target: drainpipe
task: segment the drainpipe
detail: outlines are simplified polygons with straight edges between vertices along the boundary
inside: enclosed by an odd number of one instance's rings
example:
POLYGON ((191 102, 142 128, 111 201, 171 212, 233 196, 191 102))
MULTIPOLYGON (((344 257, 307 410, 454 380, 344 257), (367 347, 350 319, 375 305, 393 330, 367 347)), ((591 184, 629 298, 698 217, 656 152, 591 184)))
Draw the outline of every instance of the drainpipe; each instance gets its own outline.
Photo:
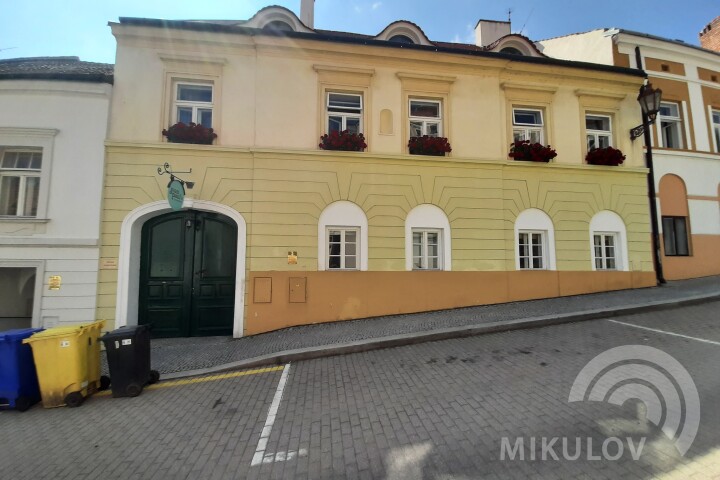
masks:
MULTIPOLYGON (((649 170, 647 178, 648 184, 648 192, 650 207, 651 220, 652 240, 653 258, 656 275, 657 285, 659 286, 666 283, 663 272, 660 248, 657 203, 653 163, 651 137, 649 121, 647 114, 642 112, 642 122, 645 126, 644 131, 644 141, 646 148, 645 156, 646 162, 646 166, 649 170)), ((635 50, 637 68, 641 70, 643 69, 640 47, 636 45, 635 50)))

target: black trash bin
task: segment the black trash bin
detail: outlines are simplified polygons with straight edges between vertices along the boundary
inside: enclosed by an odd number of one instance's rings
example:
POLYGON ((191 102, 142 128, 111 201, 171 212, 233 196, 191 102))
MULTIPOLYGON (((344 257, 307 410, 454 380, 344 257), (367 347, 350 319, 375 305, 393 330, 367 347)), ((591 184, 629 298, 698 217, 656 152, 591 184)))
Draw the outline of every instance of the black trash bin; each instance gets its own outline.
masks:
POLYGON ((148 327, 144 325, 122 327, 103 335, 102 340, 105 346, 110 376, 113 397, 137 397, 146 385, 156 383, 159 379, 159 372, 150 369, 150 335, 148 327))

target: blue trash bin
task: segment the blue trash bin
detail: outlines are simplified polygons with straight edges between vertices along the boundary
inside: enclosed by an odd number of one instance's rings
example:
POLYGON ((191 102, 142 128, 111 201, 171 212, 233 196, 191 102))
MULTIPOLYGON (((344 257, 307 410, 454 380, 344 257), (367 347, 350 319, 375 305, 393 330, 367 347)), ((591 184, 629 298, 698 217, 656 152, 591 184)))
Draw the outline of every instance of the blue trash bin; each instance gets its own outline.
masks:
POLYGON ((35 333, 44 330, 40 328, 28 328, 26 329, 17 329, 0 332, 0 408, 13 408, 20 411, 25 411, 41 399, 35 365, 30 345, 25 345, 21 342, 35 333))

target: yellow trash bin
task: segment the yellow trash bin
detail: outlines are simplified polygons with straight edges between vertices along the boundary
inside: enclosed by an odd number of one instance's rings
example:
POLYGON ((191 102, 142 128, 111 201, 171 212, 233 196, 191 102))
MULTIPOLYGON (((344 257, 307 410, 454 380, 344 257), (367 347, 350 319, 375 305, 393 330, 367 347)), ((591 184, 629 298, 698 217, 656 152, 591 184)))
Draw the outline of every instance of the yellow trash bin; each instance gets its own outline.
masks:
POLYGON ((37 371, 43 406, 49 408, 66 405, 72 407, 80 406, 86 397, 99 390, 108 386, 101 382, 100 367, 100 333, 105 321, 101 320, 87 324, 64 327, 54 327, 35 334, 23 341, 31 346, 37 371))

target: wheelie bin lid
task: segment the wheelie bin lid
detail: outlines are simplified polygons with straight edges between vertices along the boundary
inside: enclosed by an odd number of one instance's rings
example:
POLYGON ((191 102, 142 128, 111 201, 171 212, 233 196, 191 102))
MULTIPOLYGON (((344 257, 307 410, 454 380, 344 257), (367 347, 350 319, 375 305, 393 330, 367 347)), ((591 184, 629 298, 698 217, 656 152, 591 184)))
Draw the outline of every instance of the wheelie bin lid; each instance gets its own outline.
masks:
POLYGON ((101 338, 103 340, 112 340, 120 338, 126 338, 131 337, 144 330, 149 329, 148 325, 125 325, 127 326, 120 327, 110 332, 105 333, 101 338))
POLYGON ((44 330, 41 328, 26 328, 22 329, 13 329, 5 331, 0 332, 0 341, 19 341, 29 337, 36 333, 44 330))
POLYGON ((76 336, 81 334, 86 330, 92 328, 102 328, 105 322, 104 320, 100 320, 94 322, 69 326, 53 327, 40 332, 33 335, 29 338, 25 339, 23 343, 30 343, 34 341, 52 338, 61 337, 76 336))

